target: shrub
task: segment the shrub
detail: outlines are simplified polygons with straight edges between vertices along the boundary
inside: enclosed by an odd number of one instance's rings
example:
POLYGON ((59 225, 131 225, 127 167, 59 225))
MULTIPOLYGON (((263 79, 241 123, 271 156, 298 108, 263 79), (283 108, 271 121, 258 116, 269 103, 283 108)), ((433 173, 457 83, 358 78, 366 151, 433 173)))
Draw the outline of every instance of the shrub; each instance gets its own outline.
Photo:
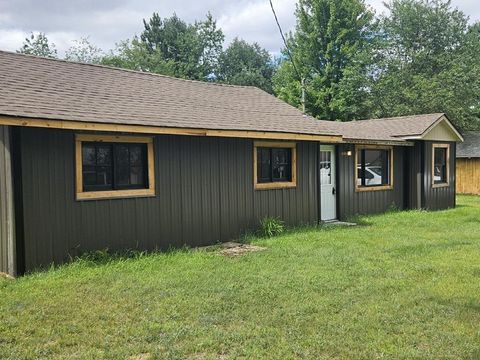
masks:
POLYGON ((266 217, 260 220, 260 230, 261 236, 266 237, 273 237, 282 234, 285 230, 284 222, 278 218, 272 217, 266 217))

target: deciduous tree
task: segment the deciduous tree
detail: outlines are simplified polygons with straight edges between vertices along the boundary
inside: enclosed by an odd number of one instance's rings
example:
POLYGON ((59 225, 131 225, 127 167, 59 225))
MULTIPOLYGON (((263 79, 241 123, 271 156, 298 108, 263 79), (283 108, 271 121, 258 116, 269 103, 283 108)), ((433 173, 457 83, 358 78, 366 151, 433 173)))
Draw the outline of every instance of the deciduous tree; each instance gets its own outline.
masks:
POLYGON ((67 60, 80 62, 85 63, 98 63, 102 60, 103 53, 101 49, 93 44, 89 41, 88 37, 84 37, 79 40, 73 40, 74 44, 65 52, 65 59, 67 60))
POLYGON ((479 25, 469 26, 468 19, 464 13, 452 7, 450 1, 440 0, 393 0, 386 4, 390 13, 381 18, 382 40, 378 53, 379 59, 372 89, 373 111, 375 116, 390 116, 436 112, 445 112, 458 127, 468 129, 479 127, 480 59, 478 55, 480 48, 479 25))
POLYGON ((21 48, 16 52, 20 53, 40 56, 53 58, 57 58, 57 51, 54 43, 51 43, 48 39, 45 33, 39 32, 41 33, 35 34, 32 32, 30 36, 26 38, 21 48))
POLYGON ((369 66, 372 60, 368 53, 374 38, 374 14, 365 4, 363 0, 299 0, 296 11, 297 23, 295 32, 288 37, 288 44, 294 63, 292 64, 288 51, 284 48, 284 56, 278 72, 274 79, 274 89, 279 97, 296 106, 300 106, 300 83, 302 77, 305 81, 307 112, 319 118, 330 120, 347 120, 367 116, 369 99, 368 84, 369 66))
POLYGON ((243 40, 235 38, 225 51, 220 55, 219 66, 217 77, 218 81, 236 85, 246 85, 258 87, 268 92, 272 93, 272 77, 275 69, 275 65, 271 56, 268 51, 262 48, 256 43, 250 44, 243 40))

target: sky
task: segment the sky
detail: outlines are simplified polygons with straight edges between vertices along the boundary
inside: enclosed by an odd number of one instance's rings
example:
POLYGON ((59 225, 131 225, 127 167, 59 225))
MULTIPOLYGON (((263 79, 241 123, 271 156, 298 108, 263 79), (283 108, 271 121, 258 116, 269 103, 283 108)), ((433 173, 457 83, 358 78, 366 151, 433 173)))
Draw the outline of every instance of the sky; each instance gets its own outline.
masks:
MULTIPOLYGON (((161 17, 169 17, 175 12, 179 17, 188 22, 203 19, 209 10, 217 20, 217 24, 225 32, 225 46, 235 37, 239 37, 249 42, 257 42, 273 54, 277 54, 283 45, 270 8, 268 0, 162 0, 158 1, 136 0, 0 0, 0 49, 14 51, 20 48, 26 36, 32 32, 44 32, 51 41, 55 44, 60 56, 73 44, 73 40, 88 37, 91 43, 105 50, 111 50, 117 42, 141 33, 143 27, 142 19, 150 17, 153 12, 158 12, 161 17)), ((294 13, 296 0, 272 0, 282 27, 285 32, 293 29, 295 25, 294 13)), ((469 16, 471 21, 480 21, 480 7, 477 0, 452 0, 453 6, 457 7, 469 16)), ((365 0, 379 15, 385 11, 382 0, 365 0)))

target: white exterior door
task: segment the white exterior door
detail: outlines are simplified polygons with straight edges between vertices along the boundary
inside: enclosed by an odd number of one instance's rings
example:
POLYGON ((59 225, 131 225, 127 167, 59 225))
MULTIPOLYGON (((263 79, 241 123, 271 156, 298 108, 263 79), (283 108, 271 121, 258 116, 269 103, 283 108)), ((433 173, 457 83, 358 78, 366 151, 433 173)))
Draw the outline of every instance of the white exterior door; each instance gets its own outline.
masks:
POLYGON ((320 145, 320 157, 319 155, 320 162, 319 166, 320 172, 320 185, 321 191, 320 195, 321 209, 321 220, 324 221, 333 220, 337 218, 336 209, 336 176, 335 149, 335 145, 320 145))

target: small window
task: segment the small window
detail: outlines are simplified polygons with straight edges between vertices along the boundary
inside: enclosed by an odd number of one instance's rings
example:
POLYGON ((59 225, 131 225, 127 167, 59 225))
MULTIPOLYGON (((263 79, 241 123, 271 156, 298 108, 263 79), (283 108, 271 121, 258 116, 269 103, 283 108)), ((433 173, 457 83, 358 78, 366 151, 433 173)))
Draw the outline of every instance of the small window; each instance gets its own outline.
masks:
POLYGON ((331 168, 332 162, 331 156, 332 152, 330 151, 320 151, 320 181, 321 185, 331 185, 332 183, 332 166, 331 168))
POLYGON ((256 189, 267 189, 291 187, 296 186, 296 147, 295 143, 280 143, 256 142, 254 145, 254 183, 256 189))
POLYGON ((393 186, 393 172, 393 152, 391 147, 373 147, 358 147, 356 151, 356 189, 360 191, 363 190, 380 190, 391 189, 393 186))
POLYGON ((432 180, 434 186, 447 186, 449 183, 448 179, 449 177, 449 144, 434 144, 432 154, 432 163, 433 175, 432 180))
POLYGON ((95 199, 109 197, 150 196, 154 194, 153 147, 153 139, 149 138, 90 135, 77 135, 77 199, 95 199))

